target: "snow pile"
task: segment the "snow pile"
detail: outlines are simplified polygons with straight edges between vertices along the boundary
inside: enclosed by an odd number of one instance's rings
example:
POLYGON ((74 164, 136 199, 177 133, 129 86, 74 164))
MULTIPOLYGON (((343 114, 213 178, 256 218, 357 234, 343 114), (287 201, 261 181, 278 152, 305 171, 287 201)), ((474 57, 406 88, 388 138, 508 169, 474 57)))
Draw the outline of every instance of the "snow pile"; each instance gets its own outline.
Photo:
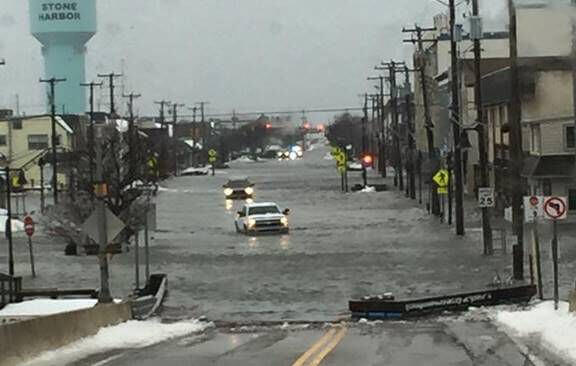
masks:
POLYGON ((157 319, 145 321, 130 321, 114 326, 101 329, 96 335, 80 340, 57 350, 51 351, 45 353, 25 365, 55 364, 62 365, 69 364, 91 355, 123 349, 137 349, 146 347, 171 339, 202 331, 208 327, 212 326, 212 323, 206 323, 195 320, 191 320, 174 323, 162 323, 157 319))
POLYGON ((43 316, 61 313, 90 308, 96 305, 97 301, 96 299, 72 299, 64 300, 42 299, 34 299, 36 300, 25 301, 21 303, 10 304, 1 310, 0 311, 0 317, 15 317, 38 316, 43 316))
MULTIPOLYGON (((22 221, 13 218, 11 221, 12 232, 20 232, 24 231, 24 224, 22 221)), ((4 212, 4 214, 0 213, 0 232, 5 232, 7 216, 4 212)))
POLYGON ((371 193, 376 192, 376 191, 375 187, 370 186, 366 186, 361 190, 359 192, 367 193, 371 193))
POLYGON ((495 320, 509 330, 517 337, 535 337, 541 340, 543 346, 562 357, 567 358, 572 362, 576 361, 576 344, 573 339, 576 339, 576 315, 568 312, 569 304, 565 302, 560 302, 558 311, 554 311, 554 302, 548 301, 536 305, 527 310, 521 311, 515 311, 505 310, 497 312, 494 316, 495 320))
POLYGON ((247 156, 243 156, 239 157, 240 158, 234 160, 234 161, 239 162, 254 162, 257 160, 254 160, 247 156))
POLYGON ((188 168, 187 168, 181 172, 181 175, 202 174, 208 174, 210 170, 210 168, 208 167, 194 168, 196 167, 190 167, 188 168))

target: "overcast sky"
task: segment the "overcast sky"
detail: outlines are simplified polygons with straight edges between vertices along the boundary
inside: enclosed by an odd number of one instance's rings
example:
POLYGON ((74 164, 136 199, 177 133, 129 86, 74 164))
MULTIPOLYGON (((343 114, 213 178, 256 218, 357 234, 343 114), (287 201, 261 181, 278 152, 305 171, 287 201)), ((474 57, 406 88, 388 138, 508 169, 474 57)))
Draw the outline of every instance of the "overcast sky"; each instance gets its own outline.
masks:
MULTIPOLYGON (((166 99, 190 105, 201 100, 210 101, 209 112, 268 110, 358 106, 358 94, 367 90, 369 85, 365 78, 373 73, 370 69, 381 60, 409 57, 408 48, 401 43, 401 28, 418 22, 423 25, 432 25, 432 16, 446 9, 435 0, 145 0, 98 0, 99 33, 88 43, 87 82, 98 73, 119 72, 124 64, 127 92, 134 91, 144 95, 136 103, 141 114, 157 113, 153 100, 166 99)), ((0 58, 6 59, 7 65, 0 68, 0 107, 14 108, 16 93, 20 96, 21 109, 29 114, 43 111, 42 89, 37 80, 43 75, 40 45, 29 33, 27 0, 3 0, 0 15, 0 58)), ((482 0, 491 19, 502 12, 502 0, 482 0)), ((459 13, 467 11, 467 5, 461 5, 459 13)))

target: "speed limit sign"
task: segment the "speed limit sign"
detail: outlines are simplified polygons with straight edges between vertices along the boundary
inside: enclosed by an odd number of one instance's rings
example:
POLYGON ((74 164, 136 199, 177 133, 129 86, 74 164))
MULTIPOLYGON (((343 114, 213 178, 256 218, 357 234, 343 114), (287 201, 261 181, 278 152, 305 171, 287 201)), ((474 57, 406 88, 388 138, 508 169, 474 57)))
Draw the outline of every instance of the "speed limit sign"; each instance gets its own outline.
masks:
POLYGON ((495 198, 494 189, 492 188, 478 188, 478 195, 479 207, 482 208, 490 208, 495 206, 495 198))

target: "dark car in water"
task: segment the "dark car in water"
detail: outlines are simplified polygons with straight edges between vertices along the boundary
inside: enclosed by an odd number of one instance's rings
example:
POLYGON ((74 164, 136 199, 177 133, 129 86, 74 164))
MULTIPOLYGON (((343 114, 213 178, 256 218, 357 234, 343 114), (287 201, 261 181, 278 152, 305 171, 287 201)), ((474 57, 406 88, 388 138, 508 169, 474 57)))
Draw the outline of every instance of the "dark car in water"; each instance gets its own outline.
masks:
POLYGON ((254 194, 254 184, 250 182, 247 178, 234 178, 236 179, 231 179, 225 184, 223 186, 226 199, 245 199, 252 198, 254 194))

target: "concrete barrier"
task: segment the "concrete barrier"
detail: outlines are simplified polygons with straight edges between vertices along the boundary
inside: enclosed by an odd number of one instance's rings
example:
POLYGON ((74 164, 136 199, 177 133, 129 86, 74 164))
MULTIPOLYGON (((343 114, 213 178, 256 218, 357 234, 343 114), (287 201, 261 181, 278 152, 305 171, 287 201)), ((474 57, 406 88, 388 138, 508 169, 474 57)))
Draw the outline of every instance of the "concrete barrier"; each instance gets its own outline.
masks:
POLYGON ((103 327, 122 323, 132 318, 130 303, 116 304, 97 305, 93 308, 41 317, 0 326, 0 366, 15 366, 33 358, 43 352, 53 350, 88 336, 94 335, 103 327))

